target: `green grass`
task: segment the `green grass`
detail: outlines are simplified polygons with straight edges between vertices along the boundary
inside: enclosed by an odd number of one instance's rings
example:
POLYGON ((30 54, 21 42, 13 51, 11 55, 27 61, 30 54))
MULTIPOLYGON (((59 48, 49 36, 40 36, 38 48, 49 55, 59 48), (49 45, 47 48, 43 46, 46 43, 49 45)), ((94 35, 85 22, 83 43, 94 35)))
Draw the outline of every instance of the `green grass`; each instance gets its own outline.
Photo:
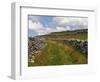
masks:
POLYGON ((64 45, 60 43, 54 41, 50 41, 50 39, 47 43, 47 44, 43 49, 40 54, 35 56, 35 63, 29 63, 29 66, 40 66, 55 65, 59 65, 74 64, 86 64, 87 62, 87 60, 85 56, 81 53, 76 50, 74 50, 76 49, 68 45, 64 45))
POLYGON ((41 66, 56 65, 62 65, 77 64, 87 64, 88 59, 86 58, 88 58, 86 54, 83 54, 79 51, 70 45, 64 45, 61 40, 70 39, 74 39, 87 40, 88 36, 87 37, 87 32, 78 33, 72 32, 56 32, 52 33, 46 35, 38 36, 36 37, 41 37, 46 39, 46 44, 38 55, 35 55, 35 59, 34 61, 36 62, 32 63, 28 63, 28 66, 41 66))
POLYGON ((86 32, 82 33, 75 33, 77 34, 71 33, 73 34, 69 33, 71 34, 65 33, 60 33, 54 34, 56 33, 52 34, 44 35, 42 37, 46 38, 47 39, 54 39, 52 40, 59 39, 74 39, 87 40, 88 37, 86 32))

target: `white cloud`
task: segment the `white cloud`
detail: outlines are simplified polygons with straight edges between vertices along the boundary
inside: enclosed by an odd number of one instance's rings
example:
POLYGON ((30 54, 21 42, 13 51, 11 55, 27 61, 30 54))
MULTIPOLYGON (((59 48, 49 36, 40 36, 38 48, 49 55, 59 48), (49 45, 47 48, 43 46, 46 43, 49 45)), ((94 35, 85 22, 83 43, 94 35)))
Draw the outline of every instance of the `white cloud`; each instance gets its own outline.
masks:
POLYGON ((56 30, 59 31, 64 31, 68 29, 64 27, 63 27, 56 27, 56 30))
POLYGON ((28 19, 32 21, 33 22, 38 22, 39 21, 38 17, 39 18, 38 16, 34 16, 30 15, 29 17, 28 15, 28 19))
POLYGON ((29 29, 34 31, 38 33, 40 35, 45 33, 43 25, 39 22, 34 22, 31 20, 29 20, 29 29))
POLYGON ((56 30, 59 31, 64 31, 71 30, 69 26, 65 26, 67 27, 56 27, 56 30))
MULTIPOLYGON (((65 30, 69 28, 70 30, 74 30, 74 29, 83 29, 88 27, 88 21, 87 21, 87 18, 75 18, 75 17, 54 17, 54 19, 53 20, 56 22, 57 25, 57 27, 62 27, 62 29, 67 28, 65 30)), ((61 29, 61 28, 60 28, 61 29)))
POLYGON ((43 29, 43 25, 39 22, 32 22, 30 19, 29 22, 29 29, 36 30, 42 30, 43 29))
POLYGON ((54 29, 49 27, 45 27, 39 22, 34 22, 31 20, 29 20, 29 29, 35 31, 38 35, 42 35, 47 34, 54 31, 54 29))

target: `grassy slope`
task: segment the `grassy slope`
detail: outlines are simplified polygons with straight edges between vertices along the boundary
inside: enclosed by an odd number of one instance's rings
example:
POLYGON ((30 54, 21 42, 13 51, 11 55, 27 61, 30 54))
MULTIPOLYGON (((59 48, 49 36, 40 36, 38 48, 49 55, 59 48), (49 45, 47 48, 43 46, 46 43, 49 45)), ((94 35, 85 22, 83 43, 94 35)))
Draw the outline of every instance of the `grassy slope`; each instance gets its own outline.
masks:
POLYGON ((77 51, 72 47, 67 45, 64 45, 60 43, 58 43, 54 41, 48 41, 47 45, 46 45, 40 54, 41 55, 36 55, 35 58, 35 63, 33 64, 29 64, 29 66, 35 66, 39 65, 37 66, 48 65, 59 65, 74 64, 86 64, 87 62, 87 60, 84 55, 77 51))
POLYGON ((87 40, 88 37, 86 32, 82 33, 75 33, 77 34, 73 33, 69 33, 65 32, 67 33, 57 33, 56 35, 56 33, 45 35, 41 36, 46 38, 49 39, 55 39, 53 40, 58 39, 71 39, 71 38, 83 40, 87 40))
POLYGON ((78 34, 65 34, 59 35, 61 34, 55 35, 54 34, 44 35, 43 37, 51 39, 55 39, 53 40, 58 39, 73 39, 74 37, 74 39, 87 40, 88 36, 87 38, 87 33, 80 33, 78 34))

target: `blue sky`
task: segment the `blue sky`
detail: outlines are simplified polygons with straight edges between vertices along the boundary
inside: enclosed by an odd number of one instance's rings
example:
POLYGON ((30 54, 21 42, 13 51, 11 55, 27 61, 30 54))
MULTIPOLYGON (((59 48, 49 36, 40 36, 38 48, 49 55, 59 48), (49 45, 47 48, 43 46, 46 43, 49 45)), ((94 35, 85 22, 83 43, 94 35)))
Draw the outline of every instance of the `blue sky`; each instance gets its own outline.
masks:
POLYGON ((28 28, 28 32, 29 34, 27 35, 32 36, 43 35, 53 32, 65 31, 69 30, 82 29, 86 28, 84 29, 88 28, 88 18, 82 18, 78 17, 80 18, 74 17, 62 17, 48 16, 39 16, 29 15, 28 18, 28 26, 29 24, 28 28))
POLYGON ((51 16, 39 16, 39 20, 44 26, 45 27, 49 26, 50 25, 52 24, 53 19, 53 17, 51 16), (51 24, 50 24, 50 23, 51 23, 51 24))

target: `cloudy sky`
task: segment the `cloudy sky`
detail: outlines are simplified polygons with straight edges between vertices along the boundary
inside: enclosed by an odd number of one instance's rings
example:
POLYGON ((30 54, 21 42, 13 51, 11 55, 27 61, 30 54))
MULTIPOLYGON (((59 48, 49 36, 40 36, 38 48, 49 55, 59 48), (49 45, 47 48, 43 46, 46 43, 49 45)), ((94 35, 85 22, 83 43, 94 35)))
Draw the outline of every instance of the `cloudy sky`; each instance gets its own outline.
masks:
POLYGON ((53 32, 65 31, 69 30, 84 29, 88 28, 88 19, 87 18, 77 17, 64 17, 50 16, 37 16, 29 15, 28 18, 28 25, 29 25, 28 29, 29 33, 28 31, 29 35, 28 33, 29 36, 34 36, 47 34, 53 32))

